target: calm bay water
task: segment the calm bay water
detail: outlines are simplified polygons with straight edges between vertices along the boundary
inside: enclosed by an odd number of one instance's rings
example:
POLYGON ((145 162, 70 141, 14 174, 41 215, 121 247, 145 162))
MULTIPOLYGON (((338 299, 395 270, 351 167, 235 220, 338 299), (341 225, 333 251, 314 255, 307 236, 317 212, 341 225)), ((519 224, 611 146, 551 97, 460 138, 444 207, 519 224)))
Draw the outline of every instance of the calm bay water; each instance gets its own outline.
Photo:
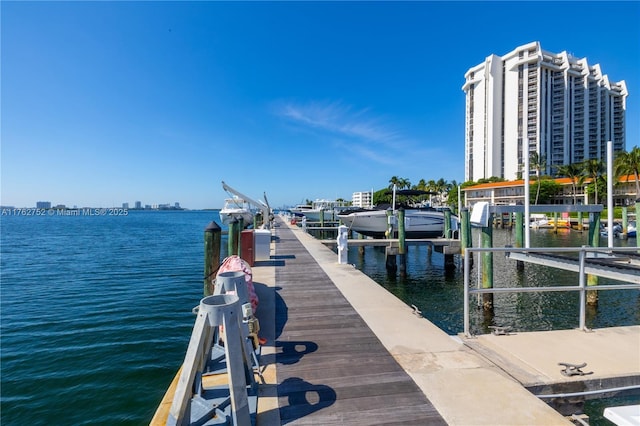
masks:
POLYGON ((2 425, 73 424, 148 424, 171 379, 182 361, 194 321, 191 308, 197 305, 202 295, 204 227, 212 220, 218 220, 217 212, 130 212, 125 216, 3 216, 1 224, 1 333, 2 425))
MULTIPOLYGON (((9 215, 0 217, 1 385, 1 425, 47 424, 78 425, 147 424, 184 357, 194 320, 191 310, 202 297, 204 227, 212 220, 219 221, 217 211, 151 212, 131 211, 125 216, 31 216, 9 215)), ((427 318, 452 335, 462 330, 462 269, 444 271, 442 255, 435 252, 428 258, 425 247, 411 247, 409 251, 408 277, 388 276, 384 267, 384 253, 371 248, 361 257, 356 250, 350 252, 348 260, 409 304, 416 304, 427 318)), ((495 323, 509 324, 518 329, 572 328, 577 326, 577 294, 548 295, 520 295, 510 300, 496 300, 495 323)), ((589 319, 589 327, 640 324, 640 292, 617 292, 601 292, 601 303, 589 319)), ((531 235, 535 246, 556 245, 578 246, 585 243, 586 234, 537 232, 531 235)), ((515 281, 523 279, 514 269, 501 265, 501 256, 496 256, 495 273, 515 281)), ((559 278, 543 268, 526 270, 526 274, 542 281, 559 278)), ((495 230, 496 245, 512 244, 509 231, 495 230)), ((477 312, 473 322, 481 329, 486 320, 477 312)), ((223 237, 222 256, 227 249, 223 237)))
MULTIPOLYGON (((430 256, 426 246, 410 246, 407 255, 407 277, 401 277, 397 274, 388 274, 386 270, 384 248, 367 248, 364 255, 360 255, 357 248, 349 248, 349 261, 409 305, 416 305, 428 319, 449 334, 457 334, 463 331, 463 275, 462 260, 456 256, 456 268, 448 272, 444 266, 444 256, 434 250, 430 256)), ((512 326, 514 330, 528 331, 577 328, 579 324, 579 296, 577 292, 495 294, 494 299, 494 317, 487 318, 480 310, 471 309, 471 327, 480 333, 489 332, 488 325, 512 326)), ((505 258, 503 254, 495 253, 494 258, 494 287, 569 285, 578 285, 578 274, 526 263, 524 271, 517 271, 514 262, 505 258)), ((640 291, 635 290, 600 291, 598 308, 587 311, 587 327, 594 328, 640 324, 640 291)), ((587 244, 588 232, 561 230, 556 234, 549 230, 531 231, 531 247, 579 247, 587 244)), ((502 247, 515 244, 514 231, 506 229, 493 229, 494 247, 502 247)), ((615 239, 615 246, 635 246, 636 239, 623 240, 615 239)), ((476 285, 478 266, 471 270, 471 285, 476 285)), ((474 229, 473 240, 476 247, 478 242, 477 230, 474 229)), ((615 283, 614 281, 600 278, 599 284, 615 283)), ((606 238, 602 238, 601 245, 606 246, 606 238)))

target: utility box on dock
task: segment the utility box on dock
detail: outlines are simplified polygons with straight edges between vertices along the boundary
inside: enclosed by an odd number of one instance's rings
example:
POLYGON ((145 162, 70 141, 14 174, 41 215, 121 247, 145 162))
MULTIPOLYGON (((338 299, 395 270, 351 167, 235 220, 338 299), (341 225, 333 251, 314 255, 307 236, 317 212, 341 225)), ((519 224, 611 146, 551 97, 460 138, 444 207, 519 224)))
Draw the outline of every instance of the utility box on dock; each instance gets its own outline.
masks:
POLYGON ((250 266, 254 266, 255 257, 254 234, 255 230, 243 230, 240 237, 241 253, 241 258, 247 262, 250 266))
POLYGON ((261 261, 270 259, 270 253, 271 231, 266 229, 258 229, 254 231, 255 257, 255 261, 261 261))

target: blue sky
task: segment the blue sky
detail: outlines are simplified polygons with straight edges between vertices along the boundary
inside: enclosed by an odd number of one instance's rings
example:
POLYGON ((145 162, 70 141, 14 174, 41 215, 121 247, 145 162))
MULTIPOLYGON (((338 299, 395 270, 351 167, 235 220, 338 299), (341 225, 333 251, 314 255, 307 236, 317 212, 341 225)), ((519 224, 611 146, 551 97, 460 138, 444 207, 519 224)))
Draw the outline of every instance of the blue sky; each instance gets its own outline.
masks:
POLYGON ((502 55, 527 42, 540 41, 543 48, 555 53, 566 51, 600 66, 612 81, 625 80, 630 94, 627 100, 627 149, 640 144, 640 2, 78 2, 1 2, 1 204, 33 207, 39 199, 67 205, 106 207, 139 200, 144 204, 177 203, 192 209, 221 207, 226 196, 221 181, 256 199, 265 192, 272 206, 294 205, 311 198, 350 198, 353 192, 384 188, 393 175, 415 182, 424 179, 464 181, 464 73, 493 53, 502 55))

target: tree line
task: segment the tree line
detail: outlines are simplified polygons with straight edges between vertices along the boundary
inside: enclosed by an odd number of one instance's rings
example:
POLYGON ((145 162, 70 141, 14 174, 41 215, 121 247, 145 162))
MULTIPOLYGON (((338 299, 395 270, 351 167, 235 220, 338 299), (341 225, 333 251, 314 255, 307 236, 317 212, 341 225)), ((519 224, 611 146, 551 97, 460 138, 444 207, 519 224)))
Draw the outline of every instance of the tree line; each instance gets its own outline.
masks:
MULTIPOLYGON (((603 159, 588 159, 584 161, 555 167, 554 176, 543 175, 542 171, 546 169, 546 164, 544 159, 534 152, 529 157, 530 171, 535 173, 531 184, 535 184, 536 190, 531 192, 531 203, 538 204, 547 204, 562 191, 562 186, 555 182, 553 178, 570 178, 572 187, 573 203, 577 205, 577 189, 587 182, 586 191, 596 204, 607 195, 606 164, 603 159)), ((458 187, 462 188, 484 183, 498 182, 507 180, 497 177, 492 177, 475 181, 467 181, 459 184, 454 180, 449 182, 442 178, 435 180, 420 179, 418 183, 414 185, 408 179, 395 176, 391 176, 388 187, 374 192, 373 197, 374 205, 392 203, 392 196, 389 192, 395 185, 398 190, 407 189, 427 191, 432 194, 413 197, 413 202, 428 203, 435 206, 444 205, 456 209, 458 202, 458 187)), ((614 178, 614 184, 628 181, 630 175, 635 179, 636 196, 640 198, 640 147, 636 146, 629 151, 620 151, 616 153, 613 166, 614 178)), ((522 171, 517 178, 522 180, 522 171)))

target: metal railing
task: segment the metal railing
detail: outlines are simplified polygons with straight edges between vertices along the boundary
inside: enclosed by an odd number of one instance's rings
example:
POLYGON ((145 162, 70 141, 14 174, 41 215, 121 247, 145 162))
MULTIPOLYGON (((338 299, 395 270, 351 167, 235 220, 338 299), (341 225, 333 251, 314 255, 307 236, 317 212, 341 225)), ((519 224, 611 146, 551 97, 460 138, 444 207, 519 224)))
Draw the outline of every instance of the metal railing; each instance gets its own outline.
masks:
MULTIPOLYGON (((464 259, 464 335, 470 337, 469 295, 473 294, 502 293, 562 292, 571 291, 580 291, 579 301, 580 309, 579 317, 580 329, 586 331, 586 295, 588 291, 597 290, 617 290, 640 289, 637 275, 629 275, 629 280, 624 280, 632 284, 586 285, 586 259, 600 255, 609 255, 627 253, 638 253, 639 249, 635 247, 617 247, 615 248, 582 246, 584 247, 555 247, 533 248, 516 248, 512 247, 496 248, 466 248, 464 259), (558 253, 578 253, 578 285, 568 286, 522 287, 478 288, 470 289, 470 273, 471 265, 470 261, 474 252, 479 254, 484 252, 497 252, 530 254, 541 253, 545 254, 558 253)), ((482 268, 478 268, 479 275, 482 268)))

